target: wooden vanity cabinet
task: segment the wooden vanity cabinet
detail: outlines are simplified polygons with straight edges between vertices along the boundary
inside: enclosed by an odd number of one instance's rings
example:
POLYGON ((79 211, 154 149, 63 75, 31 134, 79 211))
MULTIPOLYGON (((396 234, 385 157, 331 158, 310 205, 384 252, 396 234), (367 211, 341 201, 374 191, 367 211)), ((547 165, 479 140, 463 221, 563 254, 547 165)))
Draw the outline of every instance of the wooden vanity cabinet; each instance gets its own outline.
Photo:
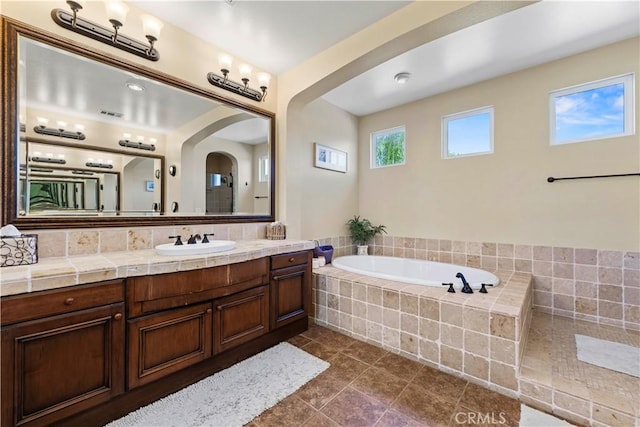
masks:
POLYGON ((124 391, 124 357, 125 351, 124 290, 123 281, 118 280, 70 288, 6 297, 2 299, 1 360, 2 407, 1 424, 5 426, 32 426, 47 425, 94 406, 108 401, 124 391))
POLYGON ((128 359, 127 384, 130 389, 146 384, 207 359, 215 353, 221 352, 242 344, 268 332, 269 325, 268 308, 268 292, 269 262, 268 257, 244 262, 197 270, 131 278, 127 281, 128 339, 128 359))
POLYGON ((270 288, 271 308, 271 329, 275 329, 288 324, 307 317, 311 307, 311 251, 302 251, 291 253, 271 256, 270 288))
POLYGON ((269 328, 269 286, 261 286, 223 298, 214 301, 215 311, 215 330, 214 334, 215 352, 219 353, 254 339, 268 332, 269 328))
POLYGON ((145 384, 199 362, 209 358, 212 354, 212 310, 210 302, 166 311, 155 314, 141 317, 128 321, 128 387, 133 388, 145 384))

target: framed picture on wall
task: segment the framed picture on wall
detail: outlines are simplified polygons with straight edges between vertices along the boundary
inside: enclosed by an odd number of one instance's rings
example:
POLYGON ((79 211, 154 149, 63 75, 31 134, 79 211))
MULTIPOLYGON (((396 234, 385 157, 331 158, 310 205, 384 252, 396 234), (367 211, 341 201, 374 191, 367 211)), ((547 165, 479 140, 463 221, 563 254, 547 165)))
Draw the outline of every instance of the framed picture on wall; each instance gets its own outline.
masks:
POLYGON ((347 169, 347 152, 339 150, 316 143, 314 143, 314 166, 320 168, 346 173, 347 169))
POLYGON ((146 181, 146 191, 149 192, 153 192, 154 190, 154 181, 146 181))

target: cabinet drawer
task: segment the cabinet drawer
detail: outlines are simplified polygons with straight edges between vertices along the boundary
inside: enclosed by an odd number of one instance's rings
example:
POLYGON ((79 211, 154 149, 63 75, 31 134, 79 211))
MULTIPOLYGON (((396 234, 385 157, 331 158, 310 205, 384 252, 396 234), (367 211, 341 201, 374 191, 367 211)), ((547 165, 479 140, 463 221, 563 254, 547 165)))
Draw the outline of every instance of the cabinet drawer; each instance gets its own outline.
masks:
POLYGON ((86 285, 81 285, 60 289, 3 297, 1 307, 1 321, 3 325, 81 310, 120 302, 124 301, 124 285, 122 280, 109 281, 86 285))
POLYGON ((232 264, 205 269, 131 278, 127 280, 127 314, 129 318, 158 311, 192 304, 207 301, 260 285, 268 283, 268 258, 262 258, 236 264, 232 264))
POLYGON ((310 251, 299 251, 301 252, 296 252, 271 256, 271 268, 272 270, 310 263, 311 253, 310 251))

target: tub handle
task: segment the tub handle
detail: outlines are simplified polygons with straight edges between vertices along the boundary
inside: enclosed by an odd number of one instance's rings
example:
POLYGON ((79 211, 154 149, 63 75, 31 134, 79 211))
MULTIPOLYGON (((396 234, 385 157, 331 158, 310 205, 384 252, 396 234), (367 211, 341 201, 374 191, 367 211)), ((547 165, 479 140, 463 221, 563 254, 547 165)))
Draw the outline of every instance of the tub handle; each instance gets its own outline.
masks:
POLYGON ((495 285, 491 284, 487 284, 483 283, 481 285, 481 289, 478 291, 481 293, 488 293, 488 292, 485 286, 489 286, 493 287, 495 285))
POLYGON ((453 283, 442 283, 442 286, 449 286, 449 289, 446 291, 450 293, 455 293, 455 290, 453 286, 453 283))

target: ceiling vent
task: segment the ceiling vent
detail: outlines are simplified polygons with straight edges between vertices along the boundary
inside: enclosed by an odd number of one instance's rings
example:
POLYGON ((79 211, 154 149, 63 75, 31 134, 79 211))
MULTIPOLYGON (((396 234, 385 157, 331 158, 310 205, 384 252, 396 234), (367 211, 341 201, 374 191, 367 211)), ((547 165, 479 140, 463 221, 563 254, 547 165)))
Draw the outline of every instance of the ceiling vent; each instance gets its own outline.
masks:
POLYGON ((110 117, 121 118, 123 117, 123 113, 120 113, 106 110, 102 110, 101 109, 100 114, 105 115, 110 117))

